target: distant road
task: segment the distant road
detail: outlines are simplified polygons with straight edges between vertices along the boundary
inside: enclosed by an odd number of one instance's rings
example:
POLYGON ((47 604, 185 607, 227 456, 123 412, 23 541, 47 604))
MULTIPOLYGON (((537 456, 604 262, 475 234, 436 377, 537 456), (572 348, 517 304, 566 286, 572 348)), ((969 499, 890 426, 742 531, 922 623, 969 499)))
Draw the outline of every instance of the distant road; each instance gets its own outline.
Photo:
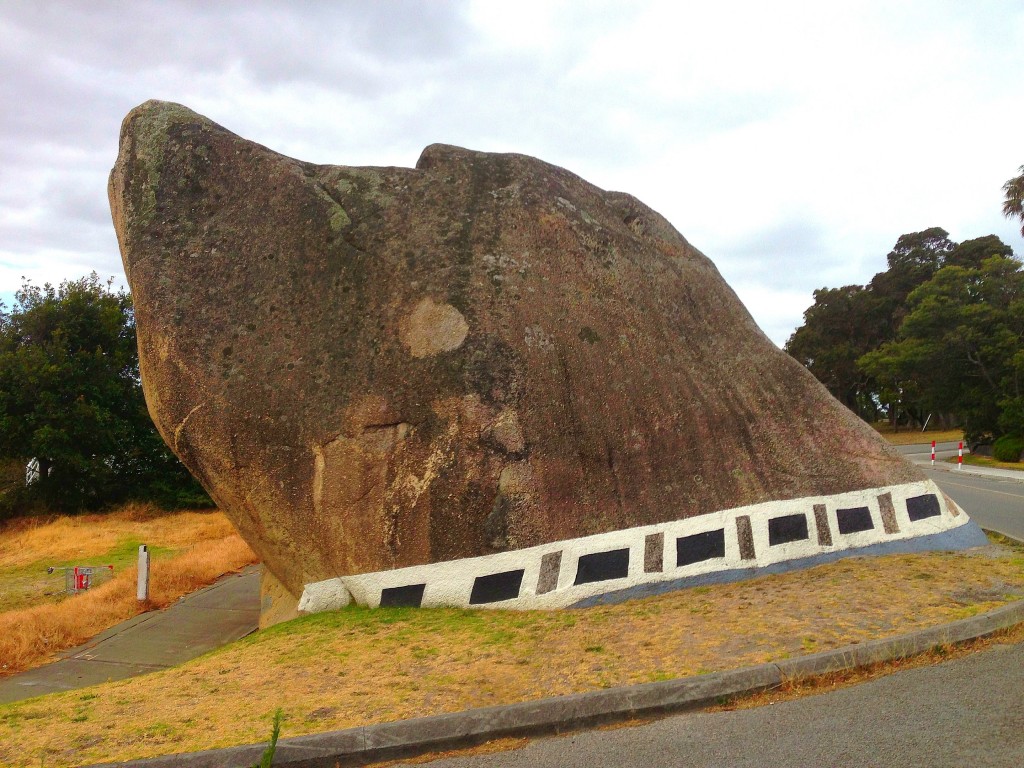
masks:
POLYGON ((1019 540, 1024 540, 1024 483, 961 473, 937 470, 922 467, 926 474, 982 527, 1003 533, 1019 540))
MULTIPOLYGON (((895 446, 899 452, 918 465, 947 494, 984 528, 1003 533, 1019 540, 1024 540, 1024 483, 1016 480, 970 474, 969 468, 963 472, 932 469, 928 466, 931 448, 929 443, 911 445, 895 446)), ((945 442, 936 444, 936 461, 957 455, 958 442, 945 442)))
MULTIPOLYGON (((930 457, 930 442, 921 444, 893 446, 902 454, 912 461, 927 459, 930 457)), ((944 442, 936 444, 936 459, 946 458, 957 455, 959 445, 958 442, 944 442)))

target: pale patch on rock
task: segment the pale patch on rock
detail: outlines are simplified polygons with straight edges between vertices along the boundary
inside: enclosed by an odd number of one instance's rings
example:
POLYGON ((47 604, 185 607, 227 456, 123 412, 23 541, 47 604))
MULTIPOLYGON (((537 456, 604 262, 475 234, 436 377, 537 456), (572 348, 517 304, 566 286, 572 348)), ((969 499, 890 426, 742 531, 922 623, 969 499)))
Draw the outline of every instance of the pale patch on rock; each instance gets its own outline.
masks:
MULTIPOLYGON (((299 617, 298 600, 269 570, 264 569, 260 583, 260 608, 259 627, 262 629, 299 617)), ((338 594, 332 594, 331 599, 342 599, 338 594)))
POLYGON ((498 486, 501 493, 506 496, 521 495, 528 494, 533 484, 532 471, 528 462, 524 461, 506 465, 501 471, 498 486))
POLYGON ((445 432, 431 444, 431 451, 423 467, 422 473, 418 476, 412 472, 407 473, 404 478, 404 489, 407 493, 407 500, 409 507, 414 506, 433 481, 438 477, 442 469, 451 459, 453 448, 453 444, 459 432, 459 426, 457 421, 452 421, 445 432))
POLYGON ((538 349, 544 352, 550 352, 554 350, 554 343, 552 335, 548 333, 539 325, 532 325, 525 328, 524 342, 529 349, 538 349))
POLYGON ((469 327, 461 313, 454 307, 448 304, 438 304, 428 297, 420 301, 413 310, 400 324, 400 339, 414 357, 420 358, 457 349, 462 345, 468 333, 469 327))
POLYGON ((517 410, 508 407, 500 413, 497 419, 490 427, 490 435, 507 453, 514 454, 521 453, 525 448, 525 442, 520 425, 517 410))
POLYGON ((412 425, 398 418, 394 410, 383 397, 367 396, 358 399, 346 409, 344 430, 321 445, 312 445, 313 465, 312 501, 316 518, 320 521, 334 519, 337 532, 342 534, 337 546, 345 551, 351 562, 365 567, 376 558, 387 557, 386 538, 378 533, 385 528, 389 473, 400 465, 404 442, 413 430, 412 425))

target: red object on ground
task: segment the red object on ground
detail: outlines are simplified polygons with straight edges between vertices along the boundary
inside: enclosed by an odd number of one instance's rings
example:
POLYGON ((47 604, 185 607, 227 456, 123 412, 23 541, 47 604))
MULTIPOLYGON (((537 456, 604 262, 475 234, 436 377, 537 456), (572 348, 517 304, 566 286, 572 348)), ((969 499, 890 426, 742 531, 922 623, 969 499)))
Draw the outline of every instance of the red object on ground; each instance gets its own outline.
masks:
POLYGON ((962 470, 963 460, 963 442, 961 441, 959 442, 958 459, 958 468, 962 470))
POLYGON ((935 462, 936 446, 936 442, 934 439, 931 443, 931 463, 933 466, 935 462))
POLYGON ((74 586, 76 591, 89 589, 91 578, 91 570, 76 566, 74 569, 74 586))

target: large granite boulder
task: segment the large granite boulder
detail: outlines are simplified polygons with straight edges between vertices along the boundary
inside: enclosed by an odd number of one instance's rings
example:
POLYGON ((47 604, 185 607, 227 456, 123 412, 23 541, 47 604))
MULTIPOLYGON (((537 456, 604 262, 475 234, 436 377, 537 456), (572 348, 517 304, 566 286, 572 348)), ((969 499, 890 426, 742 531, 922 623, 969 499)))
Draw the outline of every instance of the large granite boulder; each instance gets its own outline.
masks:
MULTIPOLYGON (((445 145, 427 146, 414 168, 324 166, 301 162, 247 141, 180 105, 150 101, 125 117, 109 189, 113 218, 135 303, 144 393, 163 438, 206 488, 288 592, 297 598, 311 582, 400 569, 526 550, 542 558, 544 545, 644 528, 648 565, 673 559, 671 538, 651 541, 651 527, 784 500, 821 499, 896 486, 932 492, 922 476, 763 335, 713 264, 659 215, 628 194, 605 191, 562 169, 524 155, 482 153, 445 145)), ((748 516, 723 551, 728 559, 776 545, 765 522, 748 516)), ((540 583, 522 589, 538 595, 587 582, 577 571, 551 581, 552 557, 537 566, 540 583)), ((838 540, 839 508, 822 501, 827 526, 838 540)), ((870 502, 880 536, 885 506, 870 502)), ((937 494, 942 518, 959 514, 937 494)), ((365 602, 390 601, 371 590, 365 602)), ((908 536, 910 519, 896 504, 908 536)))

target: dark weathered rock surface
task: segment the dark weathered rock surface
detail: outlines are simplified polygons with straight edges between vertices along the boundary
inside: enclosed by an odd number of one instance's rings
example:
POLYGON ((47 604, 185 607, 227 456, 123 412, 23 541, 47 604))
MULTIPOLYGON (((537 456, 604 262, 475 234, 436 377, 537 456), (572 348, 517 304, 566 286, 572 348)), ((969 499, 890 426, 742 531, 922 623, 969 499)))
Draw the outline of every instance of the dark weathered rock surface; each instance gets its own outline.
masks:
POLYGON ((922 477, 763 335, 713 265, 660 216, 629 195, 603 191, 562 169, 522 155, 481 153, 437 144, 425 149, 415 169, 319 166, 290 159, 243 139, 179 105, 149 101, 127 115, 110 184, 113 217, 135 302, 144 386, 152 415, 167 442, 202 482, 279 580, 297 596, 306 581, 475 555, 697 515, 745 504, 910 482, 922 477))

